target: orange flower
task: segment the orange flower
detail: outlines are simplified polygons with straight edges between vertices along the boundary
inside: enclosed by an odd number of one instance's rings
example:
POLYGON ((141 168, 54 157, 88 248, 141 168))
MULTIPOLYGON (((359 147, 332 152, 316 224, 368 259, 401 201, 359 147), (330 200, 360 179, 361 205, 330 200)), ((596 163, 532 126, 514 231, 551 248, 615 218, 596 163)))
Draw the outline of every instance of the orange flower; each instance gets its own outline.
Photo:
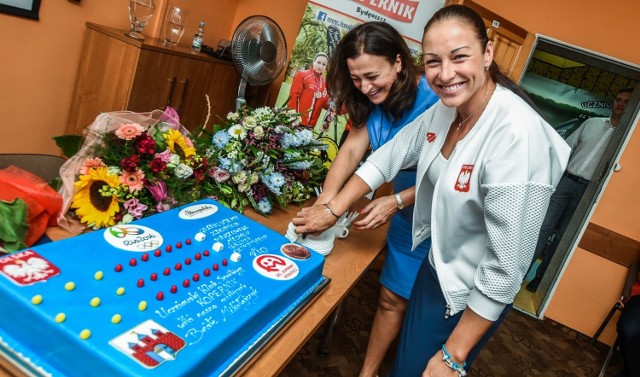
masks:
POLYGON ((144 131, 144 127, 136 123, 132 123, 130 124, 124 124, 120 125, 118 129, 115 132, 116 136, 121 139, 127 140, 131 140, 142 134, 144 131))
POLYGON ((140 191, 143 187, 143 180, 145 176, 144 172, 138 168, 136 171, 132 172, 122 171, 119 177, 120 182, 125 185, 129 188, 129 192, 140 191))

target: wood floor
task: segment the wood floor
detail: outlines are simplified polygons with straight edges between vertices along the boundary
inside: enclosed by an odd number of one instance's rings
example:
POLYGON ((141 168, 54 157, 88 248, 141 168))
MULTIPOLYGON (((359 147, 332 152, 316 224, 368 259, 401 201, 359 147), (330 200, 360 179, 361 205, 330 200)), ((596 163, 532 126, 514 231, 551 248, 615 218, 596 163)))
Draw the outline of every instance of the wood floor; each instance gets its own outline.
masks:
MULTIPOLYGON (((516 310, 512 310, 500 328, 482 351, 470 371, 469 376, 490 377, 506 376, 513 377, 525 376, 566 377, 597 377, 609 347, 599 342, 590 350, 585 351, 590 338, 548 319, 540 320, 516 310)), ((345 301, 343 314, 337 325, 329 355, 321 358, 317 351, 322 334, 315 334, 280 375, 280 377, 323 376, 331 377, 336 376, 357 376, 365 353, 369 331, 377 303, 379 270, 372 269, 365 274, 363 278, 354 288, 345 301)), ((621 358, 616 353, 605 376, 614 377, 622 370, 621 358)), ((386 376, 393 358, 393 351, 389 351, 379 376, 386 376)))

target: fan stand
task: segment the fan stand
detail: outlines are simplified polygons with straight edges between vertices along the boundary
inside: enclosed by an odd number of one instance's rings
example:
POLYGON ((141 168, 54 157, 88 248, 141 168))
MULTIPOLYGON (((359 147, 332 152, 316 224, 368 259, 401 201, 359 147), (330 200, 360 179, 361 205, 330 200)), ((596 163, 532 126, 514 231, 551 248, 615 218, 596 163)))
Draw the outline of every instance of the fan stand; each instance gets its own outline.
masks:
POLYGON ((241 77, 238 89, 238 92, 236 102, 236 112, 244 105, 246 105, 246 99, 244 98, 247 82, 244 78, 241 77))

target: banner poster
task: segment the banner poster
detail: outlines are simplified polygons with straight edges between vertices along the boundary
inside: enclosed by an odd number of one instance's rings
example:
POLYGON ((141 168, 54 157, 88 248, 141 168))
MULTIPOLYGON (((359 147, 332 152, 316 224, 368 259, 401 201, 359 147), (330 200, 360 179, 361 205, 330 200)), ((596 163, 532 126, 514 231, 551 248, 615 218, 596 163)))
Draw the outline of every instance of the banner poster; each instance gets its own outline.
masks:
MULTIPOLYGON (((426 23, 435 12, 444 5, 444 0, 310 0, 307 4, 298 34, 293 44, 291 58, 275 104, 282 107, 295 103, 295 98, 291 95, 294 78, 297 73, 313 68, 313 62, 318 53, 325 53, 329 58, 342 36, 361 23, 372 21, 387 22, 396 28, 405 39, 416 59, 420 56, 423 30, 426 23)), ((322 127, 329 100, 315 100, 315 98, 324 99, 326 95, 326 82, 321 82, 309 81, 316 91, 308 95, 304 106, 322 106, 320 116, 311 116, 312 112, 305 109, 295 109, 303 115, 303 124, 310 124, 325 139, 329 139, 334 149, 342 133, 346 120, 344 116, 336 117, 327 131, 323 132, 322 127)), ((336 151, 331 151, 328 156, 332 159, 336 151)), ((301 85, 298 85, 295 93, 299 94, 301 85)), ((326 69, 322 74, 322 81, 326 76, 326 69)))
POLYGON ((613 100, 600 94, 583 89, 527 71, 521 80, 520 85, 537 106, 545 120, 565 139, 578 128, 586 120, 592 117, 610 117, 613 100))

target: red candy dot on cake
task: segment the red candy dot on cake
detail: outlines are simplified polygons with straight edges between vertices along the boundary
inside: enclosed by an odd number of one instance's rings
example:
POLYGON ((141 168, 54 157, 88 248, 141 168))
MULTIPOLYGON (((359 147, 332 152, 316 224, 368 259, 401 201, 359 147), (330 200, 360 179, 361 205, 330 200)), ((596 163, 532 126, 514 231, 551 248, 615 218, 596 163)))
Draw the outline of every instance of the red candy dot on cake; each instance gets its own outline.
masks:
POLYGON ((149 255, 146 253, 141 256, 141 260, 145 262, 149 260, 149 255))
POLYGON ((206 268, 203 273, 204 273, 205 276, 210 276, 211 273, 209 268, 206 268))
POLYGON ((152 281, 156 281, 158 277, 157 273, 152 273, 150 277, 150 278, 152 281))
POLYGON ((177 242, 176 245, 176 246, 178 249, 182 248, 182 244, 181 242, 177 242))
POLYGON ((175 270, 180 271, 182 268, 182 264, 180 263, 176 263, 175 267, 174 268, 175 270))
POLYGON ((167 245, 165 249, 166 252, 171 252, 172 250, 172 249, 171 245, 167 245))
POLYGON ((137 264, 137 260, 134 258, 133 258, 129 261, 129 265, 132 266, 136 266, 137 264))
POLYGON ((164 299, 164 293, 162 292, 158 292, 156 296, 156 299, 160 301, 164 299))
POLYGON ((197 273, 193 275, 192 279, 194 282, 198 282, 200 279, 199 273, 198 275, 197 273))
POLYGON ((123 266, 120 264, 119 264, 115 266, 115 272, 121 272, 123 270, 123 266))
POLYGON ((162 252, 160 251, 162 250, 158 249, 154 252, 154 254, 156 257, 160 257, 162 252))
POLYGON ((185 243, 188 245, 191 245, 192 241, 190 239, 186 239, 185 243))
POLYGON ((188 288, 190 284, 190 280, 189 279, 185 279, 183 282, 183 286, 186 288, 187 286, 188 288))
POLYGON ((137 283, 138 288, 139 287, 143 287, 144 285, 144 281, 143 279, 139 279, 137 283))
POLYGON ((170 270, 171 272, 170 267, 169 269, 168 267, 164 269, 163 273, 165 276, 169 276, 170 274, 170 270))
POLYGON ((209 250, 205 250, 203 253, 204 256, 208 256, 210 255, 210 251, 209 250))
POLYGON ((175 293, 174 294, 176 293, 178 289, 176 285, 172 285, 170 289, 171 293, 175 293))
POLYGON ((226 259, 223 259, 222 264, 223 266, 227 266, 228 262, 226 259))
POLYGON ((217 263, 216 263, 214 264, 213 265, 213 270, 216 271, 220 268, 219 267, 217 263))
POLYGON ((197 260, 201 260, 202 256, 200 253, 196 253, 195 255, 195 259, 197 260))
POLYGON ((191 258, 186 258, 184 263, 187 265, 190 265, 191 263, 191 258))

